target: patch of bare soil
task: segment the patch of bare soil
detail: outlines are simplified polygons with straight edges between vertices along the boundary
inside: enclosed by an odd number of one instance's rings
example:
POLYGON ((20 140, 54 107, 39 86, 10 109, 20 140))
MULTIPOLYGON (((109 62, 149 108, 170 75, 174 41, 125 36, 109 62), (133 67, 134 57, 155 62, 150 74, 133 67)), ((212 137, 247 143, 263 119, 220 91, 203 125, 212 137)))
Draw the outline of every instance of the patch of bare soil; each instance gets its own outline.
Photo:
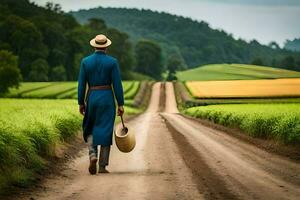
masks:
POLYGON ((166 120, 167 127, 172 134, 172 137, 178 146, 180 150, 181 155, 186 164, 190 169, 193 175, 193 178, 197 184, 197 187, 200 193, 204 195, 205 199, 229 199, 233 200, 238 198, 234 193, 227 188, 224 182, 210 167, 202 158, 197 152, 197 151, 188 141, 184 136, 180 133, 166 120))

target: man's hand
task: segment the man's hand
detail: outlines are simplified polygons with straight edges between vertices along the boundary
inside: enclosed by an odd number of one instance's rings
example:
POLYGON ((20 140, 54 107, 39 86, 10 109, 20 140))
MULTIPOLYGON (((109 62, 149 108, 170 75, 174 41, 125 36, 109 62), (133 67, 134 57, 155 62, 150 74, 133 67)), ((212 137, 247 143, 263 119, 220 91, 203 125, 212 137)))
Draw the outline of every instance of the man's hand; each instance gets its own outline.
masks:
POLYGON ((79 112, 83 115, 85 115, 85 105, 79 105, 79 112))
POLYGON ((118 106, 118 116, 122 116, 124 114, 124 110, 123 106, 118 106))

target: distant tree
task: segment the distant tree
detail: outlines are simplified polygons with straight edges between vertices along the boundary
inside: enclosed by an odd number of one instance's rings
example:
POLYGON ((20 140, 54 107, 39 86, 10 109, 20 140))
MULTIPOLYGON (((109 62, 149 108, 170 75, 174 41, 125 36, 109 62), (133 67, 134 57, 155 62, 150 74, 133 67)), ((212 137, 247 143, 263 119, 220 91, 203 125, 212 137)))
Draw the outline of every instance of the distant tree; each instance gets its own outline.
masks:
POLYGON ((13 54, 18 55, 19 61, 19 65, 23 76, 26 80, 29 71, 29 67, 31 63, 35 60, 39 58, 46 58, 48 53, 47 48, 43 43, 42 39, 42 34, 38 29, 33 23, 29 21, 14 15, 11 15, 6 17, 4 21, 0 25, 1 35, 0 40, 9 42, 13 54))
POLYGON ((31 69, 29 73, 29 80, 32 81, 48 81, 48 74, 49 68, 46 60, 42 59, 36 59, 31 65, 31 69))
POLYGON ((259 47, 260 45, 260 43, 256 40, 255 39, 250 41, 250 45, 257 46, 259 47))
POLYGON ((125 33, 120 32, 116 29, 108 29, 107 32, 108 37, 113 41, 113 43, 108 49, 108 53, 117 58, 119 63, 122 76, 123 79, 128 79, 129 75, 129 73, 132 69, 135 61, 134 58, 132 46, 130 41, 129 40, 129 36, 125 33))
POLYGON ((1 50, 0 53, 0 93, 6 93, 10 87, 18 87, 20 82, 22 79, 22 77, 20 71, 18 67, 18 60, 17 56, 15 56, 10 52, 3 50, 1 50))
POLYGON ((251 63, 252 65, 256 65, 263 66, 264 64, 263 60, 260 58, 255 58, 251 63))
POLYGON ((54 48, 50 50, 49 53, 47 60, 48 60, 48 63, 50 67, 54 67, 59 65, 63 65, 65 62, 65 58, 68 56, 63 51, 59 49, 54 48))
POLYGON ((296 62, 296 70, 299 71, 300 71, 300 57, 299 57, 296 62))
POLYGON ((187 68, 186 64, 184 60, 181 56, 182 55, 175 54, 173 54, 168 57, 167 65, 167 69, 171 67, 172 66, 176 71, 180 71, 188 69, 187 68))
POLYGON ((280 47, 275 41, 273 41, 269 43, 268 46, 273 49, 277 49, 275 50, 280 49, 280 47))
POLYGON ((296 69, 295 68, 295 60, 293 56, 286 56, 286 57, 282 59, 281 64, 282 67, 285 68, 292 70, 296 69))
POLYGON ((87 25, 92 29, 96 31, 99 31, 100 32, 107 29, 107 27, 104 20, 102 19, 95 18, 91 18, 88 20, 88 24, 87 25))
POLYGON ((167 69, 168 71, 167 80, 177 80, 176 75, 176 71, 182 70, 185 69, 184 63, 183 63, 184 61, 177 55, 173 55, 169 57, 167 63, 167 69))
POLYGON ((62 8, 60 4, 55 4, 53 10, 54 12, 59 13, 63 13, 62 8))
POLYGON ((51 76, 51 81, 63 81, 67 80, 66 73, 66 71, 63 65, 58 65, 60 66, 57 66, 51 69, 51 73, 50 78, 51 76))
POLYGON ((47 9, 56 13, 63 13, 62 8, 60 4, 55 4, 52 2, 46 2, 45 7, 47 9))
POLYGON ((299 53, 300 49, 300 38, 297 38, 293 40, 286 40, 285 45, 284 43, 284 48, 290 50, 294 51, 298 51, 299 53))
POLYGON ((278 60, 274 58, 273 58, 271 62, 271 66, 274 67, 279 67, 278 64, 278 60))
POLYGON ((82 58, 85 56, 81 53, 79 53, 75 55, 74 60, 74 72, 75 80, 77 80, 80 68, 80 65, 82 58))
POLYGON ((162 65, 162 51, 160 46, 156 43, 152 41, 144 40, 137 42, 135 49, 136 58, 137 64, 135 69, 136 71, 150 76, 158 80, 161 79, 161 75, 164 70, 163 66, 162 65))
POLYGON ((169 81, 177 80, 176 73, 176 71, 174 71, 168 70, 168 72, 166 80, 169 81))
POLYGON ((53 6, 54 6, 53 2, 46 2, 45 7, 46 9, 51 10, 52 10, 53 6))

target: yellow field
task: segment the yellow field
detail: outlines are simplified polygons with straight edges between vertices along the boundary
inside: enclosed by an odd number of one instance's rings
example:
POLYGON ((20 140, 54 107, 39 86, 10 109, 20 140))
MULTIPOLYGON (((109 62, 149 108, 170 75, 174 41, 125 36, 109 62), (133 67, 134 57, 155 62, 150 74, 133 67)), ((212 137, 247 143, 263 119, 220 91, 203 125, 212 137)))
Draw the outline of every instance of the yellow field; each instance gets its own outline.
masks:
POLYGON ((199 98, 227 98, 250 97, 291 97, 300 96, 300 78, 291 78, 289 79, 285 79, 263 80, 246 80, 224 81, 190 81, 186 82, 186 85, 194 97, 199 98))

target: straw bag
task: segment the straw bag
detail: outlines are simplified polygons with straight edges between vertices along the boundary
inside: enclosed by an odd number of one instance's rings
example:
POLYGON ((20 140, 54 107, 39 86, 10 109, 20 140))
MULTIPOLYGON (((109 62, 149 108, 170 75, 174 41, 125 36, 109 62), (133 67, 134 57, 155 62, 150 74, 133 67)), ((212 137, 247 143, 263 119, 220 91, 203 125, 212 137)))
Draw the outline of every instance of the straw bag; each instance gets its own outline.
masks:
POLYGON ((116 130, 114 132, 115 138, 115 142, 118 148, 121 152, 127 153, 133 150, 136 144, 135 136, 133 132, 128 129, 124 124, 123 118, 124 117, 120 116, 121 117, 122 127, 120 127, 116 130))

